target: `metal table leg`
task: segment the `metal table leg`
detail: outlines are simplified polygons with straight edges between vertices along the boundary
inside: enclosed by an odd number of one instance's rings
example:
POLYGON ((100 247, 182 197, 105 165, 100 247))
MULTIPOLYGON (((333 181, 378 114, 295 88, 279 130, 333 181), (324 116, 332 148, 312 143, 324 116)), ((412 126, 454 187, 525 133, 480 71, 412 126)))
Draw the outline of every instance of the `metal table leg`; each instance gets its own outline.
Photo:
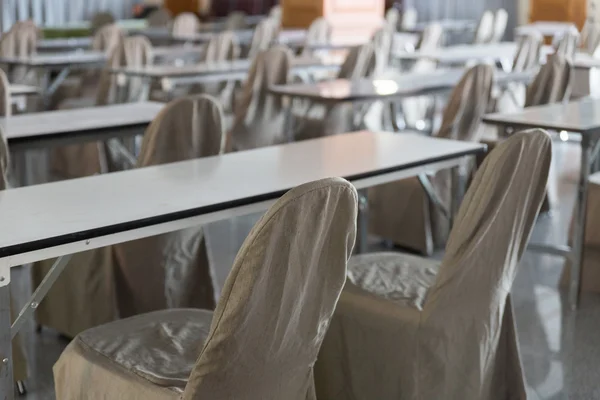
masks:
POLYGON ((592 149, 591 146, 591 138, 587 135, 582 135, 581 144, 581 161, 579 182, 576 201, 575 216, 575 220, 571 261, 569 297, 569 303, 572 309, 578 308, 580 297, 580 288, 582 268, 582 258, 584 246, 584 237, 586 226, 587 196, 588 182, 590 171, 590 165, 592 149))
POLYGON ((12 362, 13 363, 12 355, 11 332, 10 303, 10 267, 5 262, 0 267, 0 396, 4 399, 11 400, 14 398, 12 362))

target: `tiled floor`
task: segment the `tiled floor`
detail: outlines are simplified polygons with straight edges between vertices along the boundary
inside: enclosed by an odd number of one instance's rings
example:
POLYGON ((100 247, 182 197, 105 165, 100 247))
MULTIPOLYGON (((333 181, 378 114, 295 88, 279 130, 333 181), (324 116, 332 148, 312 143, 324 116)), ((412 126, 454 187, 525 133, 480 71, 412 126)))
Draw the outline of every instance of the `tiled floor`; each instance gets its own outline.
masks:
MULTIPOLYGON (((551 399, 600 399, 600 302, 600 295, 585 294, 581 308, 577 313, 571 313, 564 305, 567 297, 557 289, 563 262, 560 258, 527 252, 523 258, 520 270, 513 287, 513 303, 515 308, 524 366, 529 389, 529 397, 534 400, 551 399)), ((576 169, 578 155, 576 145, 563 145, 555 146, 555 170, 561 171, 558 180, 559 207, 549 216, 540 217, 532 240, 564 243, 574 200, 576 169)), ((41 334, 34 333, 34 325, 31 321, 25 333, 25 344, 30 367, 30 377, 27 383, 29 391, 25 398, 30 400, 53 399, 51 367, 68 341, 45 329, 41 334)), ((258 216, 239 219, 236 225, 219 223, 210 225, 211 244, 213 260, 219 265, 220 281, 224 281, 240 244, 258 216)), ((24 302, 25 296, 30 290, 28 269, 22 268, 14 271, 13 282, 20 301, 24 302)), ((374 243, 372 248, 376 249, 379 245, 374 243)))

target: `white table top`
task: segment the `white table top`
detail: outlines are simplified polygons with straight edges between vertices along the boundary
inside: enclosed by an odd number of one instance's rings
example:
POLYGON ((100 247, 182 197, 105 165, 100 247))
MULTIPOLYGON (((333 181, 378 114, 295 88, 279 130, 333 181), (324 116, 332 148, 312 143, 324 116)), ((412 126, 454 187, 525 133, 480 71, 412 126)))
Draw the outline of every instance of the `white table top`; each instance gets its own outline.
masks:
POLYGON ((477 24, 477 22, 473 20, 461 20, 443 19, 441 20, 431 21, 427 21, 419 22, 412 31, 418 31, 422 32, 427 26, 433 23, 440 24, 444 31, 457 31, 474 30, 477 24))
POLYGON ((565 104, 555 104, 525 108, 521 111, 514 113, 507 114, 497 113, 484 116, 483 122, 494 125, 511 126, 518 129, 533 128, 537 127, 559 131, 564 130, 571 132, 585 134, 599 133, 600 127, 600 100, 588 98, 580 101, 572 102, 565 104))
POLYGON ((152 55, 155 60, 158 58, 163 59, 180 58, 191 56, 200 56, 204 50, 204 46, 200 45, 177 45, 175 46, 156 46, 152 48, 152 55))
POLYGON ((118 131, 125 128, 144 128, 150 123, 163 107, 164 103, 152 102, 139 102, 135 103, 122 104, 87 108, 34 113, 19 114, 8 117, 0 118, 0 126, 11 150, 15 147, 34 147, 35 143, 58 140, 71 136, 101 135, 118 136, 118 131))
MULTIPOLYGON (((329 103, 371 101, 389 98, 400 98, 430 94, 451 89, 458 83, 466 69, 451 69, 449 70, 438 70, 426 73, 406 73, 393 80, 389 79, 365 79, 352 81, 344 79, 320 82, 313 84, 299 84, 275 85, 270 87, 270 93, 299 98, 303 98, 322 103, 329 103)), ((511 82, 530 82, 535 75, 535 71, 530 71, 514 73, 508 73, 496 71, 494 76, 496 83, 501 85, 511 82)))
POLYGON ((98 65, 105 64, 107 57, 104 52, 84 51, 78 51, 76 52, 34 54, 29 57, 0 57, 0 63, 14 65, 19 65, 31 67, 36 67, 40 68, 49 67, 83 66, 98 65))
POLYGON ((379 175, 391 174, 482 152, 486 148, 480 144, 434 138, 413 134, 373 133, 364 131, 352 133, 163 165, 52 183, 7 190, 0 193, 0 219, 7 228, 0 232, 0 258, 21 253, 72 243, 184 219, 275 199, 290 189, 301 184, 328 177, 341 176, 353 182, 363 182, 379 175))
MULTIPOLYGON (((463 45, 459 45, 439 48, 427 51, 403 52, 395 52, 394 57, 402 59, 428 59, 447 64, 464 63, 473 60, 480 61, 491 60, 495 61, 504 60, 513 60, 517 51, 517 43, 513 42, 502 42, 493 44, 463 45)), ((542 51, 542 58, 555 50, 550 46, 543 46, 542 51)))
POLYGON ((86 49, 91 47, 93 39, 92 37, 80 37, 76 38, 66 38, 44 39, 37 41, 37 50, 45 52, 51 51, 55 52, 58 51, 62 51, 82 49, 86 49))
POLYGON ((544 36, 552 36, 570 29, 576 25, 570 22, 548 21, 538 21, 528 24, 519 26, 515 28, 515 32, 519 35, 525 34, 533 32, 538 32, 544 36))
POLYGON ((10 88, 9 88, 11 96, 24 96, 35 95, 40 94, 40 90, 38 87, 29 85, 15 84, 10 84, 10 88))
MULTIPOLYGON (((192 35, 178 36, 174 36, 167 28, 148 28, 138 31, 135 33, 146 36, 152 40, 169 40, 175 42, 184 42, 204 43, 209 41, 216 34, 213 32, 205 31, 196 33, 192 35)), ((301 29, 287 29, 281 31, 278 37, 278 41, 281 43, 292 43, 303 42, 306 36, 306 31, 301 29)), ((231 31, 236 35, 236 37, 239 43, 243 45, 248 45, 251 41, 254 33, 254 29, 243 29, 231 31)))

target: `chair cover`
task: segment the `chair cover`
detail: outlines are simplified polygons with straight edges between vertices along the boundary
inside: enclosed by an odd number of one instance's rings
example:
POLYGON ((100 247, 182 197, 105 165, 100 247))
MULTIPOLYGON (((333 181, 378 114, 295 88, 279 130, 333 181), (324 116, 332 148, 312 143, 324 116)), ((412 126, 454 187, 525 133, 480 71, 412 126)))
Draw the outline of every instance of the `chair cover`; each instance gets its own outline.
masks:
MULTIPOLYGON (((38 324, 51 327, 72 338, 83 330, 124 317, 171 307, 198 307, 213 308, 216 303, 201 226, 76 254, 72 258, 60 277, 36 310, 38 324)), ((146 130, 137 167, 144 167, 218 154, 222 151, 224 129, 221 109, 217 102, 208 96, 201 95, 177 99, 166 106, 146 130)), ((38 284, 47 272, 51 263, 35 263, 32 273, 34 285, 38 284)))
POLYGON ((389 9, 388 10, 385 15, 385 26, 389 28, 394 32, 398 29, 398 25, 400 21, 400 12, 395 8, 393 7, 389 9))
POLYGON ((56 397, 63 400, 79 399, 84 392, 86 399, 181 399, 314 400, 313 366, 345 280, 346 264, 355 240, 357 203, 356 190, 347 182, 337 177, 306 184, 293 189, 279 199, 254 227, 239 251, 214 314, 203 310, 182 309, 161 311, 114 322, 82 333, 67 347, 54 367, 56 397))
POLYGON ((276 42, 279 34, 279 26, 273 19, 265 19, 258 24, 255 29, 250 45, 247 56, 247 58, 252 59, 260 52, 268 49, 272 43, 276 42))
POLYGON ((277 23, 277 28, 281 24, 282 16, 282 7, 278 5, 272 7, 269 13, 269 18, 277 23))
POLYGON ((600 24, 589 21, 591 20, 586 20, 580 35, 580 47, 589 54, 593 54, 598 47, 600 43, 600 24))
POLYGON ((425 27, 417 48, 421 51, 428 51, 437 48, 441 45, 443 34, 443 28, 440 23, 432 22, 433 23, 428 23, 425 27))
POLYGON ((498 146, 484 161, 462 203, 441 265, 434 261, 396 253, 375 253, 353 258, 348 263, 348 279, 337 306, 315 367, 315 383, 318 399, 430 399, 493 400, 526 399, 525 387, 509 295, 519 260, 526 246, 543 197, 551 158, 551 138, 539 129, 517 134, 498 146))
POLYGON ((313 56, 313 51, 309 47, 309 45, 318 45, 327 44, 330 42, 331 34, 332 29, 328 21, 324 17, 319 17, 312 22, 307 31, 305 42, 305 46, 301 52, 301 56, 306 56, 308 57, 313 56))
MULTIPOLYGON (((369 210, 369 228, 371 233, 389 240, 398 245, 430 256, 434 249, 441 247, 445 244, 449 228, 448 218, 440 208, 430 201, 418 178, 415 177, 374 187, 368 190, 369 210)), ((485 114, 493 81, 493 67, 481 64, 474 67, 467 71, 452 93, 442 119, 442 124, 435 136, 448 139, 470 141, 478 141, 481 117, 485 114)), ((449 170, 437 171, 429 180, 443 206, 449 210, 453 177, 449 170)), ((461 173, 468 176, 468 169, 461 173)))
MULTIPOLYGON (((123 42, 123 52, 124 62, 121 66, 142 67, 153 64, 152 44, 148 38, 140 35, 126 38, 123 42)), ((128 77, 125 90, 126 95, 124 101, 127 102, 133 102, 147 100, 148 94, 145 90, 145 84, 143 78, 137 77, 128 77)))
MULTIPOLYGON (((4 117, 12 115, 12 105, 10 89, 10 84, 7 77, 5 73, 0 68, 0 117, 4 117)), ((0 149, 0 163, 5 163, 8 157, 7 149, 5 147, 4 138, 2 135, 2 146, 0 149)), ((6 172, 3 168, 2 173, 6 172)), ((0 188, 1 191, 5 188, 0 188)), ((7 177, 3 174, 2 176, 7 177)))
POLYGON ((501 42, 504 37, 507 26, 508 18, 508 13, 505 9, 501 8, 494 13, 493 32, 490 38, 490 43, 496 43, 501 42))
POLYGON ((247 28, 246 17, 246 13, 239 11, 235 11, 230 13, 227 18, 225 24, 225 30, 231 31, 238 30, 242 30, 247 28))
POLYGON ((491 39, 494 34, 494 16, 490 10, 486 10, 482 15, 477 27, 475 33, 473 44, 479 44, 488 43, 491 39))
POLYGON ((95 34, 92 43, 92 51, 100 51, 105 53, 109 55, 121 44, 125 36, 117 24, 108 24, 100 28, 95 34))
POLYGON ((405 31, 415 29, 418 19, 418 14, 416 9, 412 7, 408 7, 410 8, 405 8, 402 14, 401 23, 401 30, 405 31))
POLYGON ((200 22, 195 14, 189 12, 185 12, 176 16, 173 21, 172 32, 173 37, 187 37, 192 36, 197 33, 200 27, 200 22))
POLYGON ((148 27, 155 28, 166 28, 170 26, 172 19, 171 12, 167 9, 162 7, 150 13, 147 19, 146 19, 148 27))
POLYGON ((374 34, 372 38, 372 43, 375 48, 376 56, 376 70, 375 74, 376 76, 384 72, 388 67, 390 63, 392 48, 394 37, 394 32, 390 28, 386 26, 377 30, 374 34))
MULTIPOLYGON (((37 41, 41 33, 32 21, 19 21, 13 25, 11 29, 7 32, 2 34, 0 40, 0 56, 5 57, 28 57, 36 53, 37 41)), ((26 67, 12 67, 10 75, 8 77, 10 82, 20 84, 38 85, 37 72, 30 70, 26 67)), ((8 73, 8 67, 5 66, 1 68, 8 73)))
POLYGON ((548 56, 546 64, 542 66, 539 72, 527 89, 525 107, 535 106, 567 101, 569 98, 571 90, 572 64, 567 57, 557 52, 557 53, 548 56))
POLYGON ((90 24, 92 33, 95 33, 104 27, 115 23, 115 18, 112 13, 108 12, 97 12, 92 18, 90 24))
POLYGON ((570 29, 566 30, 566 31, 556 35, 553 40, 553 45, 555 48, 557 53, 562 55, 572 61, 578 46, 579 38, 579 32, 575 26, 571 26, 570 29))
POLYGON ((241 105, 237 107, 234 124, 228 138, 227 150, 243 150, 279 144, 287 141, 284 130, 284 109, 282 96, 272 96, 268 92, 269 85, 286 84, 293 56, 290 50, 283 46, 276 46, 266 51, 260 52, 255 58, 243 87, 241 105))

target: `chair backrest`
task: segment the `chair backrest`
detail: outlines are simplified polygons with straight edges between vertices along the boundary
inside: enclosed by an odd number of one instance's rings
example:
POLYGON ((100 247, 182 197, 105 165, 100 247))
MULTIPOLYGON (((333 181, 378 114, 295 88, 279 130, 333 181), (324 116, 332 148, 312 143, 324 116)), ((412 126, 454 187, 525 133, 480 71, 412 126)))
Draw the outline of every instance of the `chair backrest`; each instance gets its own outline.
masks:
POLYGON ((105 53, 110 56, 116 48, 121 45, 124 39, 124 35, 120 28, 115 24, 110 24, 104 26, 97 31, 94 36, 92 43, 92 51, 100 51, 105 53))
POLYGON ((400 25, 402 30, 411 30, 415 28, 417 24, 418 18, 418 13, 416 9, 412 7, 409 7, 404 9, 401 17, 401 21, 400 25))
POLYGON ((246 21, 246 13, 239 11, 235 11, 230 13, 227 18, 225 24, 225 30, 240 30, 248 28, 246 21))
POLYGON ((573 75, 571 62, 563 55, 556 53, 548 56, 545 66, 543 65, 531 84, 527 88, 526 94, 525 107, 555 103, 567 100, 570 96, 572 75, 573 75))
POLYGON ((147 128, 143 139, 140 155, 138 159, 137 167, 144 167, 216 155, 222 153, 225 127, 222 108, 218 101, 210 96, 202 94, 176 99, 166 105, 147 128))
POLYGON ((201 62, 219 62, 238 59, 240 55, 240 47, 238 43, 236 35, 230 31, 225 31, 212 37, 206 46, 201 58, 201 62))
POLYGON ((486 43, 490 41, 493 35, 494 31, 494 16, 492 12, 487 9, 482 15, 475 31, 475 35, 473 41, 474 44, 479 44, 486 43))
POLYGON ((8 146, 3 132, 3 128, 0 126, 0 190, 5 190, 8 186, 8 172, 10 163, 8 146))
MULTIPOLYGON (((123 42, 123 48, 124 66, 133 67, 142 67, 152 65, 153 61, 152 45, 149 39, 145 36, 137 35, 139 36, 127 37, 123 42)), ((137 77, 128 77, 127 82, 127 96, 126 101, 131 102, 138 101, 147 99, 142 98, 145 84, 143 78, 137 77)))
POLYGON ((90 24, 92 33, 96 33, 99 30, 105 26, 115 23, 115 18, 113 14, 109 12, 99 12, 94 14, 91 20, 90 24))
POLYGON ((271 19, 265 19, 260 22, 256 27, 252 38, 248 54, 248 58, 252 58, 256 56, 259 52, 266 50, 270 47, 272 43, 276 41, 279 33, 279 28, 275 21, 271 19))
POLYGON ((372 41, 373 45, 375 49, 376 59, 376 67, 377 73, 381 73, 388 67, 391 56, 391 54, 394 36, 394 31, 390 27, 386 26, 385 27, 378 29, 373 36, 372 41))
POLYGON ((516 134, 499 144, 486 158, 476 174, 462 202, 446 247, 446 251, 434 285, 430 288, 424 305, 422 326, 430 328, 433 334, 438 329, 446 335, 454 334, 451 345, 443 348, 444 359, 458 359, 472 371, 487 371, 490 364, 498 361, 493 356, 497 350, 496 346, 477 346, 478 343, 496 343, 502 329, 506 328, 502 322, 506 301, 516 274, 519 260, 526 246, 545 193, 552 151, 550 137, 542 130, 536 129, 516 134))
POLYGON ((237 110, 233 127, 231 133, 229 149, 250 148, 261 147, 278 143, 284 142, 283 121, 283 99, 279 96, 273 96, 268 93, 269 86, 287 83, 293 57, 291 51, 284 46, 278 45, 258 54, 251 65, 248 76, 243 86, 241 103, 237 110))
POLYGON ((436 135, 436 137, 458 140, 471 141, 478 141, 477 135, 482 118, 486 111, 493 84, 493 77, 494 71, 492 66, 485 64, 481 64, 473 67, 467 71, 454 89, 451 94, 444 112, 441 126, 436 135))
POLYGON ((12 106, 11 99, 10 86, 9 81, 5 73, 0 68, 0 117, 4 117, 12 115, 12 106))
POLYGON ((278 22, 278 24, 280 24, 282 19, 282 7, 278 5, 277 5, 273 7, 272 7, 268 15, 269 19, 272 19, 278 22))
MULTIPOLYGON (((328 21, 324 17, 319 17, 312 22, 308 29, 305 41, 305 45, 326 44, 330 43, 331 31, 331 27, 328 21)), ((302 55, 308 55, 312 54, 311 48, 305 47, 302 52, 302 55)))
POLYGON ((357 194, 351 184, 341 178, 330 178, 302 185, 289 191, 278 200, 253 228, 238 253, 214 313, 209 334, 183 394, 183 400, 199 399, 207 396, 220 399, 303 400, 314 399, 313 366, 333 312, 345 281, 346 265, 354 244, 356 232, 357 194))
POLYGON ((500 42, 503 38, 507 27, 508 17, 508 13, 505 9, 501 8, 494 13, 494 22, 493 33, 491 37, 490 42, 495 43, 500 42))
POLYGON ((443 29, 440 23, 434 23, 428 23, 425 27, 417 48, 422 51, 430 50, 439 47, 442 41, 443 29))
POLYGON ((25 57, 30 55, 36 53, 37 41, 40 34, 38 29, 32 21, 20 21, 15 23, 9 31, 3 34, 0 39, 0 56, 5 57, 25 57))
POLYGON ((149 27, 161 28, 165 28, 170 26, 172 20, 172 16, 169 10, 163 7, 151 12, 147 19, 147 23, 149 27))
POLYGON ((338 73, 337 78, 342 79, 354 80, 369 77, 375 70, 377 61, 375 48, 373 44, 369 43, 351 48, 346 57, 338 73))
POLYGON ((560 33, 555 35, 553 39, 553 45, 556 49, 556 53, 560 54, 572 60, 575 55, 578 46, 579 40, 579 32, 575 26, 571 26, 570 28, 560 33))
POLYGON ((172 30, 172 35, 177 37, 181 37, 192 36, 197 33, 200 27, 200 22, 195 14, 189 12, 185 12, 176 16, 173 21, 172 30))
POLYGON ((395 8, 393 7, 389 9, 388 10, 385 15, 385 25, 391 29, 395 32, 398 28, 398 25, 400 21, 400 12, 395 8))
POLYGON ((543 42, 543 36, 538 32, 533 32, 520 36, 518 39, 518 44, 517 53, 513 62, 512 71, 517 72, 525 71, 536 68, 540 65, 540 59, 543 42))

